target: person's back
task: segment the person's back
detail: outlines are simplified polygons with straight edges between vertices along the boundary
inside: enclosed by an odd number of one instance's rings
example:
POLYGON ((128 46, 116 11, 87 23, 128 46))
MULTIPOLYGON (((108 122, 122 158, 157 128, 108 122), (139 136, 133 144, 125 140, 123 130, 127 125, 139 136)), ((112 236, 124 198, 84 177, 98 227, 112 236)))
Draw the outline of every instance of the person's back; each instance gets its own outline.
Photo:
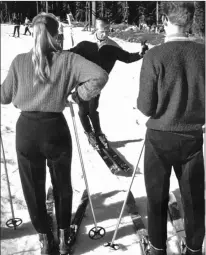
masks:
POLYGON ((202 128, 205 123, 205 46, 189 40, 187 35, 192 23, 194 15, 195 7, 193 2, 162 2, 162 20, 166 34, 165 43, 151 49, 144 57, 141 69, 140 78, 140 85, 137 103, 138 109, 147 116, 150 117, 146 124, 147 128, 145 139, 144 170, 145 182, 147 195, 148 231, 151 247, 149 255, 166 255, 167 249, 167 221, 171 171, 173 169, 178 180, 181 196, 185 227, 186 240, 185 255, 202 255, 202 248, 205 232, 204 182, 203 139, 203 132, 202 128))
POLYGON ((72 143, 70 131, 66 120, 62 112, 66 106, 68 97, 74 88, 77 87, 77 92, 82 101, 89 100, 94 96, 98 95, 108 80, 108 76, 106 72, 98 66, 78 55, 70 52, 62 52, 57 42, 58 28, 58 22, 54 14, 42 13, 33 18, 33 38, 34 42, 32 50, 28 53, 20 54, 13 60, 6 78, 1 86, 1 104, 8 104, 12 102, 21 112, 16 125, 16 148, 19 170, 24 196, 28 209, 32 224, 39 234, 39 239, 41 243, 41 254, 51 255, 56 249, 54 245, 54 237, 48 219, 46 208, 46 196, 45 192, 46 174, 46 162, 49 168, 53 187, 59 243, 59 254, 69 254, 71 248, 70 245, 71 240, 70 231, 72 208, 71 164, 72 156, 72 143))
POLYGON ((159 46, 152 48, 145 56, 143 69, 141 70, 140 85, 146 89, 140 89, 140 91, 138 102, 138 108, 146 115, 151 117, 147 123, 147 127, 153 129, 165 131, 169 131, 184 132, 201 130, 205 120, 205 45, 188 40, 176 39, 167 42, 159 46), (151 94, 155 88, 156 92, 157 90, 156 100, 154 96, 151 102, 151 94), (158 81, 153 83, 151 77, 155 77, 158 72, 158 81), (157 100, 158 100, 158 104, 156 105, 157 100))
MULTIPOLYGON (((11 98, 14 105, 24 111, 33 111, 56 112, 62 112, 65 107, 67 98, 74 87, 79 83, 89 80, 91 76, 98 77, 102 71, 99 67, 92 64, 76 54, 67 52, 53 52, 50 57, 51 69, 51 74, 48 80, 45 84, 33 85, 33 75, 34 73, 32 59, 32 50, 31 52, 18 55, 14 60, 12 64, 12 70, 5 83, 5 84, 2 88, 1 97, 2 103, 11 103, 11 98), (8 83, 12 80, 13 86, 7 87, 6 83, 8 83), (77 77, 80 79, 78 82, 77 77)), ((97 81, 96 81, 91 91, 88 94, 88 89, 84 88, 85 84, 78 88, 80 95, 84 101, 91 98, 98 89, 99 86, 102 81, 97 81)))

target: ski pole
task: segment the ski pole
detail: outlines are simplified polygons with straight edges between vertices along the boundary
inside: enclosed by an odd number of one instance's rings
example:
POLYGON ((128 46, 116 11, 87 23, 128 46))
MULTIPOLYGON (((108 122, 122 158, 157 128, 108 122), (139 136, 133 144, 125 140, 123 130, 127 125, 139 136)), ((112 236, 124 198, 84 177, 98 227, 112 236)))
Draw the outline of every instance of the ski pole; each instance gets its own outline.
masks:
POLYGON ((116 227, 113 237, 111 242, 106 243, 104 246, 106 247, 108 246, 115 250, 116 250, 120 247, 118 246, 120 245, 114 244, 114 242, 116 238, 117 233, 122 217, 127 201, 128 197, 129 194, 134 180, 135 174, 138 168, 139 163, 141 158, 145 143, 145 141, 144 141, 140 154, 137 164, 133 172, 132 178, 128 189, 126 195, 121 211, 119 217, 116 227))
POLYGON ((73 48, 74 44, 73 33, 71 20, 69 15, 67 15, 67 17, 70 29, 70 33, 72 45, 73 48))
POLYGON ((7 227, 11 228, 13 227, 15 231, 17 227, 22 223, 22 219, 18 218, 15 218, 14 214, 14 210, 12 201, 12 197, 10 188, 8 172, 6 162, 5 152, 4 149, 2 137, 0 138, 1 140, 2 150, 4 165, 6 176, 8 190, 9 196, 10 208, 11 206, 12 219, 9 219, 6 223, 7 227))
POLYGON ((83 159, 81 151, 81 147, 80 146, 78 134, 76 124, 74 112, 73 106, 71 101, 68 101, 71 113, 73 124, 75 135, 78 151, 81 165, 83 174, 86 187, 90 204, 91 209, 93 217, 93 219, 95 227, 90 230, 89 233, 89 237, 92 239, 98 239, 102 238, 105 234, 105 229, 102 227, 98 227, 97 224, 94 212, 93 206, 89 189, 89 187, 87 179, 86 172, 84 166, 83 159))

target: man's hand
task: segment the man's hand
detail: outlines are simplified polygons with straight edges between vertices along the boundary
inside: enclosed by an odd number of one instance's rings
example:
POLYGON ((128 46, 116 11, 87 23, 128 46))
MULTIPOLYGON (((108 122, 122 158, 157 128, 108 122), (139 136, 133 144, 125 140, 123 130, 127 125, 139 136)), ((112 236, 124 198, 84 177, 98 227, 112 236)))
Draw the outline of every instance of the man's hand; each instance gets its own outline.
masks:
POLYGON ((146 41, 141 41, 141 55, 144 56, 144 55, 149 49, 148 45, 145 43, 148 41, 144 40, 146 41))

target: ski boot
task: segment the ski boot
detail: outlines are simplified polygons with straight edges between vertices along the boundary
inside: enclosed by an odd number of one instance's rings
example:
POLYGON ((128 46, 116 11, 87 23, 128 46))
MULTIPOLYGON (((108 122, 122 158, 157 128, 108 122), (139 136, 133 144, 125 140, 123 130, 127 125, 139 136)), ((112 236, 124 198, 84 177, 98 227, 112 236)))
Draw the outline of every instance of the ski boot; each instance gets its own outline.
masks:
POLYGON ((41 250, 41 255, 51 255, 53 252, 55 248, 54 241, 53 233, 51 232, 50 232, 47 234, 39 233, 39 238, 41 250))
POLYGON ((202 254, 202 249, 197 250, 193 250, 188 247, 187 247, 185 238, 182 238, 181 243, 181 255, 202 255, 203 253, 202 254))
POLYGON ((142 235, 140 241, 142 243, 140 243, 143 253, 143 254, 148 255, 150 255, 151 251, 151 249, 149 239, 147 235, 142 235))
POLYGON ((95 132, 90 131, 92 132, 85 132, 85 134, 86 134, 88 138, 89 144, 93 145, 92 146, 95 150, 99 150, 100 149, 98 143, 98 142, 94 133, 95 132))
POLYGON ((151 245, 150 241, 148 244, 148 239, 146 240, 141 240, 142 242, 146 241, 145 245, 143 242, 144 247, 143 252, 143 254, 148 255, 167 255, 166 250, 167 249, 158 249, 156 248, 152 245, 151 245))
POLYGON ((59 229, 59 234, 58 232, 59 240, 59 253, 62 255, 67 255, 71 254, 71 245, 70 230, 68 229, 59 229))
POLYGON ((104 147, 107 149, 108 149, 109 145, 108 144, 108 140, 106 138, 105 134, 101 133, 100 134, 96 134, 96 136, 104 147))
POLYGON ((181 255, 186 255, 187 253, 187 249, 186 242, 185 238, 182 238, 180 243, 181 255))

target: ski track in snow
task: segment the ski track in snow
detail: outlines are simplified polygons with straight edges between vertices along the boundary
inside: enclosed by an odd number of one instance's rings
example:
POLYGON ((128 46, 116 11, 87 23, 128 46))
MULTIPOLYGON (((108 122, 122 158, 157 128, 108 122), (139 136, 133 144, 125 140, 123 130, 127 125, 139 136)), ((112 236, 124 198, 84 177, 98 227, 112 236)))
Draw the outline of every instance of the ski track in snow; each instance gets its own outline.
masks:
MULTIPOLYGON (((138 94, 139 77, 142 60, 129 64, 127 64, 117 61, 110 75, 108 83, 103 90, 101 94, 99 109, 101 125, 103 130, 111 144, 133 168, 135 168, 143 143, 146 129, 145 124, 147 118, 136 109, 136 101, 138 94)), ((131 177, 117 177, 111 174, 101 158, 89 145, 86 137, 84 133, 77 114, 77 106, 74 105, 76 119, 83 158, 84 162, 98 226, 104 227, 106 231, 106 235, 103 239, 92 241, 88 236, 88 232, 94 225, 89 205, 81 226, 75 247, 74 255, 87 254, 111 254, 111 250, 102 246, 106 242, 111 241, 126 193, 130 183, 131 177)), ((38 236, 32 226, 30 220, 22 192, 17 163, 15 148, 15 127, 20 111, 11 104, 9 105, 1 105, 1 128, 2 136, 6 157, 14 208, 15 217, 22 218, 23 224, 16 230, 10 229, 6 227, 6 221, 12 217, 10 206, 8 199, 8 193, 2 153, 1 156, 1 229, 2 233, 1 252, 5 255, 10 254, 40 254, 38 236)), ((22 35, 24 31, 24 26, 20 27, 20 38, 14 38, 10 36, 13 32, 13 26, 9 25, 1 25, 1 84, 5 78, 12 60, 17 54, 30 51, 32 44, 32 37, 22 35)), ((77 207, 85 186, 78 154, 70 111, 66 107, 64 114, 69 124, 73 142, 72 176, 73 190, 73 213, 77 207)), ((115 242, 121 244, 121 249, 115 252, 119 255, 123 254, 127 255, 139 254, 139 248, 133 228, 131 219, 125 210, 115 242)), ((136 204, 145 224, 147 225, 146 200, 146 195, 143 172, 143 154, 139 166, 139 174, 136 175, 131 189, 136 200, 136 204)), ((75 44, 83 40, 91 40, 93 36, 90 32, 81 32, 82 28, 73 28, 74 40, 75 44)), ((130 52, 140 51, 140 44, 136 43, 130 43, 119 39, 115 39, 124 49, 130 52)), ((65 34, 64 49, 70 49, 71 43, 69 29, 65 27, 65 34)), ((178 184, 173 172, 171 178, 171 188, 179 198, 178 184)), ((168 235, 172 235, 171 227, 168 222, 168 235)), ((50 179, 47 174, 47 188, 50 183, 50 179)))

